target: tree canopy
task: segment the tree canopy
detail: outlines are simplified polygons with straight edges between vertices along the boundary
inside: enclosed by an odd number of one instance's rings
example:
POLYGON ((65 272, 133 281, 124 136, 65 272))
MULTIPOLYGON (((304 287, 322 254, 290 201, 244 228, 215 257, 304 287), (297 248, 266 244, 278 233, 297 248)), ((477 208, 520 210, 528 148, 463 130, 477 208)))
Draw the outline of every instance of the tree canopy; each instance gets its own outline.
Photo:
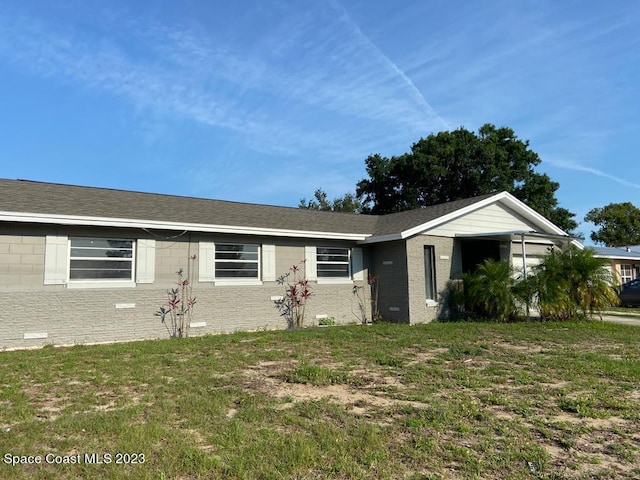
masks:
POLYGON ((362 209, 362 204, 356 196, 352 193, 347 193, 342 197, 337 197, 330 201, 328 199, 327 193, 321 189, 317 189, 314 194, 314 199, 307 201, 306 198, 300 199, 299 208, 303 208, 315 210, 356 213, 360 213, 362 209))
POLYGON ((621 247, 640 244, 640 209, 636 207, 630 202, 612 203, 600 208, 595 208, 589 211, 585 217, 585 221, 593 222, 599 229, 591 233, 591 239, 595 242, 611 247, 621 247))
POLYGON ((383 214, 397 212, 502 191, 507 191, 566 231, 571 233, 577 226, 574 214, 559 206, 555 194, 560 185, 545 174, 538 173, 534 169, 541 161, 538 155, 529 148, 529 142, 520 140, 510 128, 485 124, 475 133, 462 128, 430 135, 421 139, 412 146, 410 152, 389 158, 377 154, 369 156, 365 161, 368 178, 357 183, 356 197, 363 201, 363 213, 383 214))

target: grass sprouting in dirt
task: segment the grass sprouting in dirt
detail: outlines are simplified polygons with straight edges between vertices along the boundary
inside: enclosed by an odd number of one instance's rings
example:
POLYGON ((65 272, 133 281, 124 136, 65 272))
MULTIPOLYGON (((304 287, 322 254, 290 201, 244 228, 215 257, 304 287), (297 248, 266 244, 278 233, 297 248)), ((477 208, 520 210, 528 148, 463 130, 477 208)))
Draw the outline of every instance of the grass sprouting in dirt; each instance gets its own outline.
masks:
POLYGON ((0 353, 0 479, 80 478, 189 479, 193 478, 408 479, 545 479, 640 478, 640 327, 595 322, 531 324, 450 323, 413 326, 384 324, 275 332, 243 333, 221 336, 8 352, 0 353))

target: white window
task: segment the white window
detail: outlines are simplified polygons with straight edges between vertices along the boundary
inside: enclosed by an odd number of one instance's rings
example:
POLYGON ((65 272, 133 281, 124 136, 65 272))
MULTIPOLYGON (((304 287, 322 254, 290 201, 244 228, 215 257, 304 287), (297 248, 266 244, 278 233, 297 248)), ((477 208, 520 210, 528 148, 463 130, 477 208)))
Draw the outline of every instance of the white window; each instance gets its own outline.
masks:
POLYGON ((90 237, 71 237, 69 243, 70 247, 69 260, 69 282, 80 281, 134 281, 134 241, 127 239, 117 239, 90 237))
POLYGON ((633 280, 633 272, 632 265, 628 264, 621 264, 620 267, 621 283, 626 283, 632 280, 633 280))
POLYGON ((425 284, 425 291, 427 303, 436 301, 436 283, 435 260, 435 250, 433 246, 425 246, 424 251, 425 284))
POLYGON ((317 247, 316 252, 316 258, 317 278, 350 278, 350 248, 324 247, 317 247))
POLYGON ((260 249, 258 244, 243 244, 215 243, 215 279, 260 279, 260 249))
POLYGON ((65 285, 69 288, 128 288, 135 287, 136 283, 153 283, 155 272, 155 240, 139 240, 102 237, 69 237, 65 235, 46 235, 45 247, 44 285, 65 285))

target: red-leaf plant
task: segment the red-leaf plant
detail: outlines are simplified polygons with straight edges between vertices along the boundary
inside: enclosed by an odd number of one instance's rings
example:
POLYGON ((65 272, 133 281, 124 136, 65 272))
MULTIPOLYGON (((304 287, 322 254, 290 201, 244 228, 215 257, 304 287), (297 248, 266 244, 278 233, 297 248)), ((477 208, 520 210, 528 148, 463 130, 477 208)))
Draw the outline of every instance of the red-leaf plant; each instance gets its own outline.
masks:
POLYGON ((161 321, 167 329, 170 337, 177 338, 184 338, 188 337, 189 327, 192 319, 194 307, 196 303, 196 298, 192 293, 192 273, 194 269, 192 267, 197 255, 190 256, 190 262, 186 278, 184 278, 184 270, 182 267, 175 273, 178 277, 177 288, 172 288, 167 290, 167 302, 153 315, 161 317, 161 321))
MULTIPOLYGON (((289 329, 302 327, 304 323, 305 311, 307 301, 312 295, 311 288, 299 265, 293 265, 288 272, 277 279, 277 283, 284 286, 285 294, 282 298, 275 301, 275 306, 279 311, 281 316, 286 318, 289 329)), ((304 265, 304 260, 300 263, 304 265)))

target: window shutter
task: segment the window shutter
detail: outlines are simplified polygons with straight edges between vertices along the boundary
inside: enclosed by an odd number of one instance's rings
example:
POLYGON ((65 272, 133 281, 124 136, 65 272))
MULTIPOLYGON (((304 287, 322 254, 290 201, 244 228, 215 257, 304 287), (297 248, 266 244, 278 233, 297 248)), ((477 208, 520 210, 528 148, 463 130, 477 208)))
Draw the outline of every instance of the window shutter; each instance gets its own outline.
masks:
POLYGON ((351 264, 353 280, 364 280, 363 255, 362 248, 353 248, 351 251, 351 258, 352 266, 351 264))
POLYGON ((155 240, 148 239, 142 239, 137 241, 136 264, 136 283, 153 283, 155 274, 155 240))
POLYGON ((212 242, 199 242, 199 251, 198 262, 199 270, 199 282, 211 282, 215 280, 215 244, 212 242))
POLYGON ((312 281, 317 281, 317 267, 316 246, 305 246, 305 272, 307 280, 312 281))
POLYGON ((45 252, 44 285, 57 284, 67 284, 67 275, 69 250, 68 237, 63 236, 46 235, 45 252))
POLYGON ((262 245, 262 281, 276 281, 276 276, 275 245, 262 245))

